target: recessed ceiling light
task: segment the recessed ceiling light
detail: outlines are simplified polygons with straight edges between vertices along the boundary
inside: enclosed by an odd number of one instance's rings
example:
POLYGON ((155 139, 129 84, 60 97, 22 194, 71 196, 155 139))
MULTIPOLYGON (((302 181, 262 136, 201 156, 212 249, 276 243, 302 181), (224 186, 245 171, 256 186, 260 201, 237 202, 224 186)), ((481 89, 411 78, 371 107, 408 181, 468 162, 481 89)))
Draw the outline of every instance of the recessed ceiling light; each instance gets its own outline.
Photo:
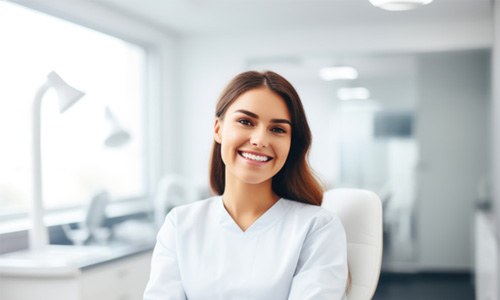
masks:
POLYGON ((321 79, 322 79, 326 81, 337 80, 349 80, 356 79, 358 76, 358 72, 355 68, 348 66, 337 66, 333 67, 327 67, 320 69, 319 75, 321 79))
POLYGON ((364 100, 369 99, 370 95, 370 93, 368 89, 363 87, 355 87, 353 88, 341 88, 337 90, 337 96, 340 100, 344 101, 353 100, 364 100))
POLYGON ((369 0, 371 4, 382 9, 392 11, 401 11, 414 9, 424 5, 426 5, 432 2, 434 0, 369 0))

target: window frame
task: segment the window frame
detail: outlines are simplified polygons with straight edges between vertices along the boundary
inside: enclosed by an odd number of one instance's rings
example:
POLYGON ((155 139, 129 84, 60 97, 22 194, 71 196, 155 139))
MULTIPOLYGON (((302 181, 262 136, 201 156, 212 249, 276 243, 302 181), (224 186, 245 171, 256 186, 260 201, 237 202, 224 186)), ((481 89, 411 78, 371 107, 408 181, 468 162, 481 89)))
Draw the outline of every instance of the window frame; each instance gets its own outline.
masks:
MULTIPOLYGON (((145 174, 145 185, 146 193, 145 197, 127 198, 112 202, 108 210, 113 217, 143 212, 150 212, 154 209, 153 198, 158 182, 163 174, 170 172, 174 169, 175 160, 165 159, 175 155, 175 148, 167 146, 174 140, 172 126, 175 121, 174 105, 172 100, 174 95, 174 81, 176 70, 175 58, 177 38, 174 34, 164 30, 158 29, 156 25, 145 22, 117 12, 112 8, 85 1, 81 2, 48 0, 41 3, 35 0, 11 0, 12 3, 50 15, 70 22, 117 38, 136 45, 144 50, 146 58, 145 75, 144 131, 144 142, 145 156, 144 160, 145 174)), ((70 207, 46 211, 46 225, 51 226, 71 222, 78 222, 82 220, 82 213, 84 205, 70 207)), ((0 216, 0 235, 17 231, 23 231, 29 228, 29 213, 24 212, 0 216)))

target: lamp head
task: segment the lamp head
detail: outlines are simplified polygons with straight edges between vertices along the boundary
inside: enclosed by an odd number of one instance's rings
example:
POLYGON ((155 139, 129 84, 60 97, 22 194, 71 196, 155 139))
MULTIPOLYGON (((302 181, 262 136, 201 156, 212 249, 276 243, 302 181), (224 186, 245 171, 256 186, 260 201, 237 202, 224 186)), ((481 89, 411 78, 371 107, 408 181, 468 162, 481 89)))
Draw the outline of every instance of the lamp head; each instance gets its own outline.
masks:
POLYGON ((51 85, 56 91, 58 95, 59 101, 59 108, 61 114, 75 103, 82 97, 86 94, 72 87, 65 82, 56 72, 52 71, 47 75, 48 81, 51 85))
POLYGON ((130 139, 130 134, 126 130, 122 128, 109 107, 106 107, 105 112, 106 116, 106 120, 107 120, 110 128, 109 133, 105 140, 105 145, 108 147, 118 147, 123 145, 127 143, 130 139))
POLYGON ((130 138, 130 134, 127 132, 123 130, 117 130, 115 131, 110 133, 110 134, 105 140, 105 145, 108 147, 118 147, 124 145, 130 138))

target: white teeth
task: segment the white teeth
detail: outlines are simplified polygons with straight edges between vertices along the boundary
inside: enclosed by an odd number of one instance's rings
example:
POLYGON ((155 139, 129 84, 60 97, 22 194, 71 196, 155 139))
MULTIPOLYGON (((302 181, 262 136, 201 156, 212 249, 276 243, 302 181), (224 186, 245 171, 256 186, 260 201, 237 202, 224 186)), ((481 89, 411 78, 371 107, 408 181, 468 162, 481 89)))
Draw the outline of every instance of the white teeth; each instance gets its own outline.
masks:
POLYGON ((241 152, 242 156, 248 159, 249 159, 262 162, 268 161, 269 158, 266 156, 261 156, 248 153, 244 152, 241 152))

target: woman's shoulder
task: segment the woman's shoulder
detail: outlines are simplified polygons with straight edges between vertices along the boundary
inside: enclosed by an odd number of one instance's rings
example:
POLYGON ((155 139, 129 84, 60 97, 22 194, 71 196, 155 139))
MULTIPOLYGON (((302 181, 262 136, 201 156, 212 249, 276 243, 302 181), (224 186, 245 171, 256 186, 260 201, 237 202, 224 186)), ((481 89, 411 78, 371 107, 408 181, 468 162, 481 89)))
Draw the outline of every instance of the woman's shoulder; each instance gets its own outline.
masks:
POLYGON ((334 226, 342 226, 340 219, 335 213, 326 209, 321 206, 303 203, 301 202, 287 199, 283 199, 284 201, 284 205, 288 207, 288 211, 287 216, 292 219, 303 224, 305 223, 310 225, 313 228, 317 228, 329 225, 334 226))
POLYGON ((206 213, 211 210, 217 205, 220 200, 220 196, 214 196, 209 198, 185 204, 179 205, 172 209, 172 213, 180 216, 195 215, 199 213, 206 213))
POLYGON ((163 223, 162 228, 169 228, 172 230, 179 231, 185 233, 189 231, 203 231, 207 224, 211 224, 216 220, 219 213, 218 205, 220 205, 220 197, 215 196, 210 198, 176 206, 168 212, 163 223))

